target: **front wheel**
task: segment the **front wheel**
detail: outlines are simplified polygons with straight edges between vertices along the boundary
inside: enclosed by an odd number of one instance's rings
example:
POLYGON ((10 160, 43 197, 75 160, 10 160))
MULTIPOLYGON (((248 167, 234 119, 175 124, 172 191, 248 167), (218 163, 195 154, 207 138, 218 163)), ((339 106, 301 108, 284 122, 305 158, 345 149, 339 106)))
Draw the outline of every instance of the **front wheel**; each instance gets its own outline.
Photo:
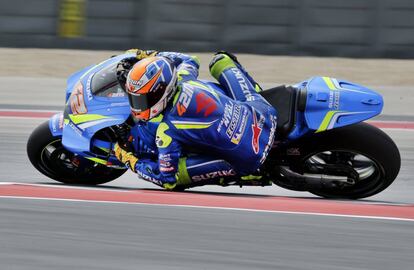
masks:
POLYGON ((48 177, 60 182, 68 184, 95 185, 106 183, 111 181, 119 177, 126 172, 126 169, 120 169, 110 168, 103 165, 97 164, 82 157, 76 155, 64 148, 62 144, 62 138, 53 136, 50 131, 48 120, 35 129, 30 136, 27 143, 27 152, 29 159, 34 167, 40 172, 48 177))
POLYGON ((360 123, 354 125, 332 130, 312 136, 308 138, 298 141, 292 148, 299 149, 300 154, 295 156, 290 156, 290 169, 296 173, 308 177, 318 178, 322 181, 330 181, 329 185, 322 185, 317 189, 308 190, 312 193, 319 196, 329 198, 336 198, 357 199, 372 196, 384 190, 394 181, 398 174, 400 169, 400 156, 398 148, 389 136, 379 129, 366 123, 360 123))

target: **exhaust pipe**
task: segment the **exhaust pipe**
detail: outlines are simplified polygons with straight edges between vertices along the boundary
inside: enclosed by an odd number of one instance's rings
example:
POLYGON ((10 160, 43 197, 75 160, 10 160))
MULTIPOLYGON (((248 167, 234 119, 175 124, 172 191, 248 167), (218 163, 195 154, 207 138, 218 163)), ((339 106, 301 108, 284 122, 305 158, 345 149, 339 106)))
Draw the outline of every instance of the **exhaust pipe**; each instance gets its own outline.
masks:
POLYGON ((286 188, 297 191, 307 191, 324 189, 329 188, 337 188, 346 185, 351 185, 355 183, 355 180, 344 176, 338 176, 322 174, 300 174, 295 172, 291 170, 286 166, 278 166, 277 169, 281 177, 274 181, 275 184, 280 186, 286 188))

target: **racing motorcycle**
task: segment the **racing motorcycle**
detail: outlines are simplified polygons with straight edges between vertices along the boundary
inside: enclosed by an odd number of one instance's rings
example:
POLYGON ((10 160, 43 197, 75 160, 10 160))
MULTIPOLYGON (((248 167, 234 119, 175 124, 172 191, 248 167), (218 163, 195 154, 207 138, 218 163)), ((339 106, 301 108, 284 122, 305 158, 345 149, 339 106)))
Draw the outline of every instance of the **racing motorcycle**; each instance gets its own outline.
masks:
MULTIPOLYGON (((299 191, 307 191, 322 197, 356 199, 371 196, 382 191, 390 185, 398 175, 400 168, 400 156, 398 148, 389 136, 379 129, 363 122, 381 113, 383 106, 383 100, 381 95, 363 86, 346 81, 328 77, 313 77, 292 86, 280 86, 260 92, 264 98, 278 110, 278 117, 275 142, 261 171, 265 177, 261 180, 254 179, 239 181, 232 176, 227 180, 213 180, 208 177, 194 177, 193 182, 176 187, 180 190, 205 185, 254 185, 265 186, 274 184, 287 189, 299 191)), ((130 119, 130 109, 128 99, 117 80, 115 70, 118 62, 132 54, 123 54, 109 59, 99 64, 82 69, 69 77, 67 83, 65 112, 58 113, 36 128, 29 138, 27 145, 28 157, 35 168, 48 177, 66 184, 97 185, 111 181, 121 176, 127 169, 113 154, 114 145, 119 139, 118 134, 130 119)), ((206 82, 212 90, 221 91, 218 83, 206 82)))

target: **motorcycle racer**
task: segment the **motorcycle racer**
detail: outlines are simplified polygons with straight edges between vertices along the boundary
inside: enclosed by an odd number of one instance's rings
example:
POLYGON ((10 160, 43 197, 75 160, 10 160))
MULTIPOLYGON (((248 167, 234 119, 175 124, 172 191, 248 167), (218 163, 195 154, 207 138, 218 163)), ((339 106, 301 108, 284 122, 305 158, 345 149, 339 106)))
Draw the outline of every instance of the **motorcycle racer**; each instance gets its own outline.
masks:
POLYGON ((193 181, 206 180, 227 177, 238 177, 251 179, 251 174, 255 174, 265 160, 274 140, 276 128, 276 111, 258 92, 260 88, 239 63, 234 55, 224 52, 216 53, 210 64, 210 73, 222 85, 223 93, 198 80, 199 63, 198 58, 179 53, 136 50, 136 58, 126 59, 118 65, 117 72, 120 83, 127 92, 131 108, 131 113, 139 128, 134 134, 150 145, 155 143, 158 161, 147 157, 138 158, 129 147, 118 143, 115 147, 115 154, 120 161, 143 178, 171 190, 180 184, 187 184, 193 181), (189 150, 200 153, 194 156, 182 155, 189 150))

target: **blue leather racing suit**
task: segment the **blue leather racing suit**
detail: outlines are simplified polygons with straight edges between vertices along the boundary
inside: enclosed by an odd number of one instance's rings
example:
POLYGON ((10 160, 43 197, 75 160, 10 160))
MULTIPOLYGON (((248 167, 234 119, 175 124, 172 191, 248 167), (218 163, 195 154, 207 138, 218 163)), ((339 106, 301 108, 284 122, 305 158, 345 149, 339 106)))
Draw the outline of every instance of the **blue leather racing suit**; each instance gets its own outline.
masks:
POLYGON ((260 95, 256 91, 252 81, 241 66, 226 55, 221 55, 216 62, 210 67, 212 75, 220 82, 221 90, 197 79, 199 66, 197 58, 178 53, 162 52, 157 55, 167 57, 174 61, 179 76, 176 95, 173 100, 166 109, 163 114, 147 123, 138 125, 133 131, 133 136, 139 137, 141 144, 147 145, 148 151, 158 156, 158 160, 144 155, 139 156, 139 161, 135 164, 135 169, 142 178, 160 185, 167 183, 174 184, 188 184, 200 181, 208 181, 226 177, 237 177, 255 173, 265 160, 273 144, 276 128, 276 110, 260 95))

